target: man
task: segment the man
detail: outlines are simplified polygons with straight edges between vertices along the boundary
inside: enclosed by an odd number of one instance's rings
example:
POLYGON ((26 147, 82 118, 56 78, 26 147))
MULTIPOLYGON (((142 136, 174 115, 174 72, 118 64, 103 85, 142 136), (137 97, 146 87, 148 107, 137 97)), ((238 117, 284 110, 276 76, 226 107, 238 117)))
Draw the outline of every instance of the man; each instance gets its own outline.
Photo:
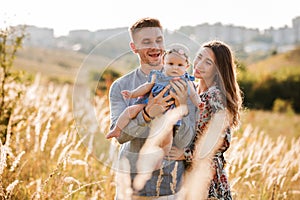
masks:
MULTIPOLYGON (((168 100, 175 101, 175 105, 188 106, 189 115, 185 114, 182 118, 182 123, 173 140, 173 144, 178 148, 184 148, 190 143, 194 135, 195 117, 196 109, 188 99, 187 88, 186 83, 181 80, 177 80, 170 84, 176 90, 176 95, 172 94, 164 97, 163 94, 167 91, 167 87, 158 95, 149 99, 148 103, 145 107, 123 130, 120 137, 116 138, 121 145, 120 154, 120 159, 125 157, 129 161, 131 181, 132 183, 138 171, 136 165, 140 150, 148 137, 150 129, 151 120, 160 115, 169 108, 168 100)), ((138 55, 140 64, 136 69, 115 81, 111 86, 109 95, 111 116, 111 129, 113 128, 119 116, 127 106, 133 105, 136 99, 123 99, 121 92, 123 90, 132 90, 149 80, 148 76, 151 70, 162 70, 162 57, 164 50, 164 42, 163 29, 158 19, 144 18, 139 20, 129 28, 131 38, 130 47, 134 53, 138 55)), ((167 199, 175 199, 181 183, 184 170, 183 161, 173 161, 163 160, 161 170, 155 170, 150 178, 141 190, 135 191, 133 199, 156 199, 157 196, 167 199), (177 170, 175 176, 171 174, 176 165, 177 170)))

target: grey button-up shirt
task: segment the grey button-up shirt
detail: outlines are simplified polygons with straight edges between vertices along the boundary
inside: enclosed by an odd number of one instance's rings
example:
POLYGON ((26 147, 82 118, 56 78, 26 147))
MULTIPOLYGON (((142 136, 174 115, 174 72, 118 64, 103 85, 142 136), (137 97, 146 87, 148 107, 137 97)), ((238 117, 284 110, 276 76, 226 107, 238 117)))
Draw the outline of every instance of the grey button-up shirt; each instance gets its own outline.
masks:
MULTIPOLYGON (((149 123, 145 122, 141 111, 136 118, 132 119, 128 125, 122 130, 121 136, 117 138, 118 142, 121 144, 120 155, 119 153, 120 158, 125 156, 129 161, 132 181, 137 171, 136 168, 136 163, 138 158, 138 154, 144 143, 149 133, 149 123)), ((178 193, 184 170, 184 166, 183 161, 170 161, 164 160, 163 174, 160 175, 159 170, 153 172, 151 179, 147 181, 145 187, 136 195, 145 196, 158 196, 171 195, 174 188, 178 193), (174 187, 173 178, 171 173, 175 166, 175 162, 177 162, 177 174, 176 187, 174 187), (160 176, 159 190, 157 188, 159 174, 160 176), (173 184, 173 188, 171 190, 171 183, 173 184)), ((121 92, 123 90, 132 90, 144 83, 148 81, 148 77, 143 73, 139 67, 131 72, 116 80, 111 86, 109 95, 111 119, 111 128, 113 128, 119 116, 127 106, 133 105, 136 99, 123 99, 121 92)), ((195 120, 197 107, 196 108, 189 99, 188 101, 189 115, 182 118, 182 123, 178 131, 173 140, 173 144, 179 148, 183 148, 189 145, 193 138, 195 133, 195 120)))

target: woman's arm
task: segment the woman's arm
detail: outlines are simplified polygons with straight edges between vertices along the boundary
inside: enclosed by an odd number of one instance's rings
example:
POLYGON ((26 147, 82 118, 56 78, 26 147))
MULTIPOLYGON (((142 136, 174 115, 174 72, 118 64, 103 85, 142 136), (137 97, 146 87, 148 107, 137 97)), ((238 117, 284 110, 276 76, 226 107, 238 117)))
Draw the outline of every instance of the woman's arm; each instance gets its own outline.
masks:
POLYGON ((219 151, 224 147, 226 149, 228 148, 230 140, 230 126, 229 122, 228 113, 223 103, 221 92, 218 90, 213 90, 209 92, 208 99, 206 99, 203 109, 204 111, 200 112, 200 120, 196 126, 202 128, 197 130, 197 136, 194 140, 189 147, 186 148, 190 153, 186 159, 189 163, 194 159, 203 159, 210 155, 219 151), (195 150, 198 152, 195 155, 195 150), (227 142, 226 146, 223 145, 227 142))

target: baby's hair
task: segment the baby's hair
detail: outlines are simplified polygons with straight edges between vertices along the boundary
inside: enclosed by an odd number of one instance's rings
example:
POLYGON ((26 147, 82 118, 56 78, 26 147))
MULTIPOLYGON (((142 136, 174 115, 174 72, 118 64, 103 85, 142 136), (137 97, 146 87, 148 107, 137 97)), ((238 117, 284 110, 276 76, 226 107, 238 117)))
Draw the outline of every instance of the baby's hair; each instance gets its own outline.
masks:
POLYGON ((184 56, 186 60, 186 61, 189 65, 190 61, 189 63, 189 58, 188 53, 189 51, 187 47, 181 44, 176 43, 176 44, 169 45, 171 46, 168 48, 169 49, 165 51, 164 56, 168 54, 175 53, 179 55, 180 56, 184 56))

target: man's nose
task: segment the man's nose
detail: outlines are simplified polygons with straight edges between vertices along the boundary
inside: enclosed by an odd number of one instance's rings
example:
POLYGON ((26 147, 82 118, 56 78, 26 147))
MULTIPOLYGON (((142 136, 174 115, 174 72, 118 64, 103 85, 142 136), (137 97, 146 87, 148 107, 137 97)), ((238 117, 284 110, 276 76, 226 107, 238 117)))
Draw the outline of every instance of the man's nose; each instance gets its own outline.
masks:
POLYGON ((160 48, 160 44, 159 44, 155 42, 153 44, 152 42, 151 48, 159 49, 160 48))

